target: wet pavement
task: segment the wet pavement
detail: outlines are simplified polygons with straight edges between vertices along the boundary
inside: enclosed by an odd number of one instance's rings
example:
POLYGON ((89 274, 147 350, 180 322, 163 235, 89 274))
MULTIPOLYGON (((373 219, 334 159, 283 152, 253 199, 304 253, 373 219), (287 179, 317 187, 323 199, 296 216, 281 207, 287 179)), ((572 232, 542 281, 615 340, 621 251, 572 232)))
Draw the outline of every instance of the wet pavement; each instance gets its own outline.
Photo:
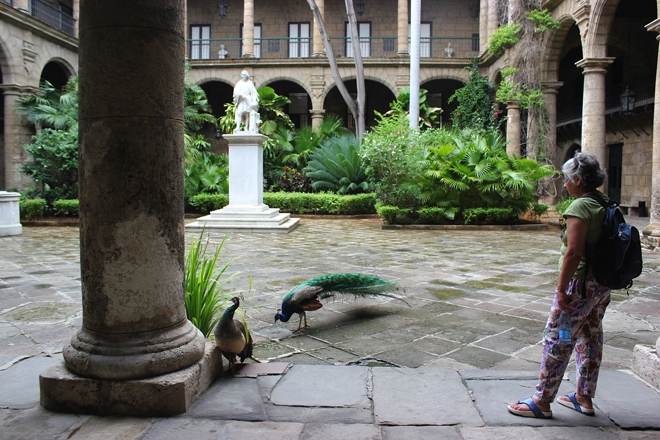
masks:
MULTIPOLYGON (((292 234, 229 234, 222 250, 222 265, 234 259, 226 273, 241 272, 227 286, 243 294, 249 306, 248 322, 257 342, 254 355, 258 360, 294 364, 285 376, 234 379, 254 382, 258 417, 239 415, 233 418, 203 411, 205 404, 212 408, 218 403, 202 403, 212 395, 213 387, 180 422, 205 421, 194 430, 203 438, 224 438, 221 433, 247 433, 242 438, 330 438, 328 432, 335 432, 337 438, 348 438, 322 424, 350 425, 362 433, 351 438, 444 438, 518 438, 528 437, 553 438, 555 431, 530 431, 528 420, 508 417, 504 402, 527 397, 539 367, 542 333, 558 276, 559 230, 503 231, 382 230, 375 220, 304 220, 292 234), (307 314, 310 328, 294 334, 298 319, 274 325, 273 318, 283 296, 298 284, 325 273, 364 272, 397 281, 403 300, 371 299, 329 302, 321 309, 307 314), (464 384, 452 393, 466 393, 465 409, 456 417, 440 422, 390 419, 387 408, 396 408, 396 396, 387 395, 387 370, 405 375, 411 387, 420 386, 419 374, 444 376, 439 382, 464 384), (272 393, 295 371, 331 372, 334 365, 340 372, 363 371, 367 398, 344 406, 315 402, 298 405, 273 399, 272 393), (271 436, 256 433, 269 422, 271 436), (399 369, 379 369, 380 365, 411 367, 399 369), (223 419, 212 434, 209 423, 223 419), (322 406, 329 411, 326 419, 320 416, 322 406)), ((0 409, 0 428, 38 417, 47 421, 58 434, 48 438, 65 438, 75 432, 89 439, 110 426, 124 426, 110 431, 124 433, 126 438, 181 438, 156 435, 168 426, 169 420, 56 416, 38 407, 37 373, 61 358, 61 347, 82 324, 78 240, 77 227, 24 227, 22 236, 0 237, 0 409)), ((656 411, 660 404, 657 394, 629 372, 634 344, 654 344, 660 335, 660 253, 644 251, 644 270, 627 296, 625 292, 615 291, 604 321, 605 339, 603 369, 608 374, 607 383, 633 385, 648 389, 656 411)), ((628 432, 619 428, 660 428, 617 416, 617 397, 610 394, 604 405, 602 423, 584 435, 602 438, 636 438, 657 433, 628 432)), ((210 251, 221 242, 225 234, 208 234, 211 241, 210 251)), ((580 430, 584 418, 558 423, 580 430)), ((601 383, 602 393, 617 387, 601 383)), ((214 389, 230 381, 217 380, 214 389)), ((339 373, 339 383, 348 373, 339 373)), ((193 235, 186 233, 188 246, 193 235)), ((632 217, 629 222, 645 224, 632 217)))

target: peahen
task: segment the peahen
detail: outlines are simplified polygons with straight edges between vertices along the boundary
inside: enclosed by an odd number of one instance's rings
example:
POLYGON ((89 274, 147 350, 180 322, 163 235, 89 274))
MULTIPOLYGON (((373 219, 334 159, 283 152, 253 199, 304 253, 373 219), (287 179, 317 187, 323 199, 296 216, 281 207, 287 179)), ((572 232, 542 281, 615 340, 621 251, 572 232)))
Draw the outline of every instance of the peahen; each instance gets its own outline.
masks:
POLYGON ((216 344, 229 363, 229 368, 233 373, 236 360, 237 355, 242 362, 247 358, 252 357, 253 342, 243 323, 239 320, 234 318, 234 314, 240 303, 239 297, 233 297, 231 300, 234 304, 227 308, 218 322, 214 330, 215 340, 216 344))
POLYGON ((375 276, 353 273, 343 273, 341 274, 331 274, 318 277, 301 284, 284 296, 281 310, 275 316, 275 321, 287 322, 294 313, 298 313, 300 317, 299 326, 295 332, 307 327, 306 311, 315 311, 322 307, 320 300, 340 295, 350 295, 357 298, 362 297, 375 297, 382 296, 401 299, 393 295, 384 292, 390 290, 397 290, 395 283, 375 276), (304 326, 301 324, 304 318, 304 326))

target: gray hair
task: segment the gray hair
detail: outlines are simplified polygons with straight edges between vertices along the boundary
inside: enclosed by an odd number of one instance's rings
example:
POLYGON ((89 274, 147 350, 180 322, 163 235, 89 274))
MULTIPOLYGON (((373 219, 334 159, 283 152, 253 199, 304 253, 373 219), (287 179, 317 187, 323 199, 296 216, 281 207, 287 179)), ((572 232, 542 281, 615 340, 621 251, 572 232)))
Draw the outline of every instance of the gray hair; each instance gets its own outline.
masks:
POLYGON ((575 181, 578 176, 581 180, 582 186, 585 190, 593 190, 599 187, 604 183, 606 176, 606 172, 600 168, 600 164, 594 155, 585 153, 577 152, 573 158, 566 161, 562 168, 566 180, 575 181))

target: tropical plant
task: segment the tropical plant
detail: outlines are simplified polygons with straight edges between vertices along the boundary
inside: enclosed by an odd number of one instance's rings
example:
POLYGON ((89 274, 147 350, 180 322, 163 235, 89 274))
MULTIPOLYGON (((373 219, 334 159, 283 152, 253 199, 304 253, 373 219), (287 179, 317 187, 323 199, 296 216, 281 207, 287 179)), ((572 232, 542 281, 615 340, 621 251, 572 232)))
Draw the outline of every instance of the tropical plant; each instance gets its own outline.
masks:
POLYGON ((420 166, 426 154, 426 146, 419 141, 421 134, 417 131, 410 130, 408 118, 402 114, 395 114, 387 117, 376 112, 379 122, 365 137, 360 148, 360 154, 364 160, 365 171, 370 178, 378 199, 382 204, 402 207, 417 206, 419 202, 419 187, 415 180, 421 170, 420 166))
POLYGON ((202 244, 203 230, 198 240, 192 237, 190 249, 185 266, 185 305, 187 317, 202 333, 205 337, 209 337, 220 316, 219 311, 228 306, 232 297, 236 296, 236 292, 228 292, 222 290, 225 284, 240 273, 235 273, 220 281, 222 276, 234 260, 228 263, 216 272, 216 268, 221 250, 228 235, 226 235, 211 259, 206 256, 209 243, 208 236, 205 245, 202 244))
POLYGON ((228 157, 225 155, 216 155, 209 152, 205 152, 186 165, 184 169, 185 174, 184 188, 186 199, 189 200, 193 196, 200 193, 219 193, 228 194, 229 190, 228 175, 228 157))
MULTIPOLYGON (((419 127, 423 129, 428 128, 432 128, 440 126, 442 109, 438 107, 430 107, 426 101, 427 89, 419 89, 419 127)), ((391 111, 390 109, 385 115, 386 116, 396 115, 408 117, 409 115, 410 97, 410 87, 407 86, 400 89, 397 100, 390 104, 391 111)))
POLYGON ((55 87, 48 81, 43 81, 40 85, 39 91, 35 94, 31 94, 18 100, 18 113, 25 115, 28 122, 34 124, 37 131, 43 128, 51 128, 59 130, 77 130, 78 126, 78 76, 72 76, 69 79, 63 92, 55 87))
MULTIPOLYGON (((259 112, 262 123, 260 130, 263 135, 270 135, 275 132, 278 128, 285 127, 290 129, 294 129, 294 125, 287 114, 282 109, 291 102, 288 97, 278 94, 270 87, 265 86, 258 89, 259 99, 259 112)), ((218 119, 218 124, 224 133, 232 134, 235 127, 235 105, 233 101, 225 104, 225 115, 218 119)))
POLYGON ((276 183, 271 187, 271 191, 297 192, 306 193, 315 192, 312 185, 315 181, 311 178, 306 176, 302 173, 294 169, 284 166, 283 171, 276 183))
POLYGON ((305 169, 307 175, 316 181, 311 186, 317 190, 329 190, 343 195, 369 192, 371 187, 360 156, 358 152, 358 140, 353 134, 347 134, 340 137, 335 137, 327 140, 314 150, 310 161, 305 169))
POLYGON ((477 64, 464 68, 472 72, 468 81, 462 88, 457 89, 455 93, 449 98, 449 102, 457 101, 458 105, 456 109, 452 112, 452 120, 454 125, 461 129, 473 129, 485 131, 495 128, 498 124, 494 107, 494 91, 491 83, 479 73, 477 64))
POLYGON ((21 166, 21 171, 35 181, 39 186, 38 194, 50 203, 58 199, 78 199, 78 133, 77 129, 60 130, 48 128, 41 130, 38 134, 32 137, 32 142, 24 147, 33 160, 27 162, 21 166))
POLYGON ((453 129, 446 138, 447 143, 430 148, 426 161, 426 170, 420 178, 422 190, 421 200, 430 205, 447 206, 448 203, 461 208, 511 208, 518 214, 527 211, 536 200, 536 190, 538 179, 557 173, 551 166, 540 165, 534 160, 508 156, 505 147, 505 141, 497 131, 493 130, 483 135, 475 131, 453 129))

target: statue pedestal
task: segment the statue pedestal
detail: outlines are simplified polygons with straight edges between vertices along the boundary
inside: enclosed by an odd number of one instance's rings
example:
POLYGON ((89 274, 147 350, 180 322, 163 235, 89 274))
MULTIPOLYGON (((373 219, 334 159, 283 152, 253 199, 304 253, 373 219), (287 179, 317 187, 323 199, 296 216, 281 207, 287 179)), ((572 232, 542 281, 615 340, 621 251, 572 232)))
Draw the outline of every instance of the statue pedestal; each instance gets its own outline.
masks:
POLYGON ((239 230, 245 232, 276 232, 287 233, 294 229, 298 226, 299 220, 290 218, 290 214, 280 213, 278 208, 270 208, 263 203, 263 142, 268 138, 262 134, 244 133, 223 136, 228 140, 229 152, 229 205, 219 210, 213 211, 208 215, 200 218, 195 222, 187 225, 186 229, 190 231, 226 232, 232 230, 239 230))
POLYGON ((0 191, 0 236, 5 236, 18 235, 22 234, 22 226, 20 222, 19 205, 20 193, 0 191))

